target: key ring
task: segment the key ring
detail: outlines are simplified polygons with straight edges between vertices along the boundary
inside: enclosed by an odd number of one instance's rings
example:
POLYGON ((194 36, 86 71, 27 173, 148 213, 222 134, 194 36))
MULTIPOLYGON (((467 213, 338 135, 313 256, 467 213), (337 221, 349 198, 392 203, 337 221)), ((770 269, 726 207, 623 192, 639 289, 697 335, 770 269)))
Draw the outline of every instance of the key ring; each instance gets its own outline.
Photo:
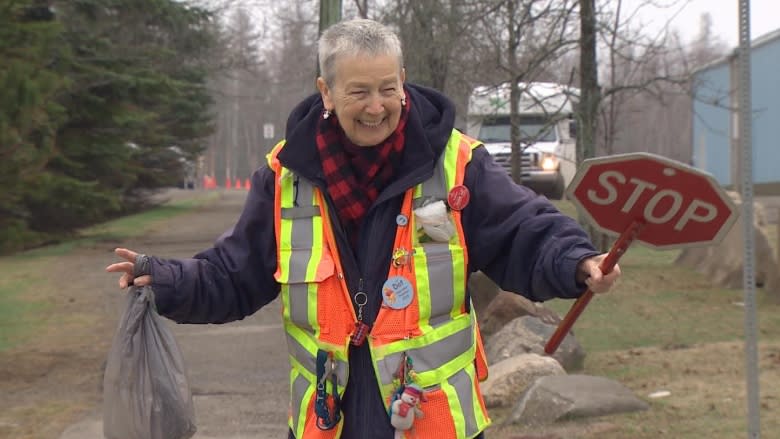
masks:
POLYGON ((364 306, 367 302, 367 296, 364 292, 360 291, 362 292, 357 292, 354 296, 354 300, 356 304, 360 307, 364 306), (360 297, 363 300, 359 300, 360 297))
POLYGON ((363 306, 365 306, 367 302, 367 296, 364 292, 360 291, 353 296, 353 299, 358 308, 358 313, 357 317, 358 321, 362 321, 362 312, 363 306))

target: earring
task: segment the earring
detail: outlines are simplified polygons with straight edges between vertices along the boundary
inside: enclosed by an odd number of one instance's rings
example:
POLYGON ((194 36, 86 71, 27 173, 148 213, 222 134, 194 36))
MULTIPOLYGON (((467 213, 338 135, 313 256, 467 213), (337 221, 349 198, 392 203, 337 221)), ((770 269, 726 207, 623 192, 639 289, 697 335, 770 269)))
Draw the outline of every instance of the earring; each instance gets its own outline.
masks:
POLYGON ((323 113, 323 119, 327 119, 326 120, 330 117, 331 113, 330 110, 326 109, 325 109, 323 113))
POLYGON ((404 95, 401 99, 401 103, 404 108, 406 105, 406 96, 404 95))

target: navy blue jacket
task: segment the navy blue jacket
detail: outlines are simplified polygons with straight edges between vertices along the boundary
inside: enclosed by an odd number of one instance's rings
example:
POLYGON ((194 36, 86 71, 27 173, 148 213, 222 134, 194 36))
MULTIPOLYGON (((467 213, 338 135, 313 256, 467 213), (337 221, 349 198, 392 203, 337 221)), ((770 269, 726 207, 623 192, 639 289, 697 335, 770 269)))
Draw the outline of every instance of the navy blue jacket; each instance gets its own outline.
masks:
MULTIPOLYGON (((471 192, 470 202, 461 214, 469 255, 470 272, 481 270, 505 290, 517 292, 537 302, 557 297, 576 298, 583 292, 585 286, 576 284, 575 271, 579 260, 597 254, 587 236, 574 220, 560 213, 548 200, 513 182, 504 170, 494 162, 484 147, 478 147, 466 169, 464 184, 471 192)), ((249 316, 277 297, 280 287, 273 277, 277 264, 274 228, 274 194, 273 171, 263 165, 252 175, 252 186, 242 213, 234 227, 217 240, 214 246, 189 259, 175 260, 152 258, 152 272, 158 312, 180 323, 224 323, 249 316)), ((436 163, 450 136, 455 116, 454 105, 440 93, 423 87, 406 85, 412 108, 406 130, 404 152, 398 172, 367 213, 354 251, 331 206, 331 214, 347 283, 355 292, 361 279, 368 298, 363 319, 369 324, 373 322, 381 306, 381 290, 390 266, 396 219, 405 190, 431 177, 436 163)), ((393 432, 379 392, 367 348, 366 344, 350 352, 350 376, 342 406, 345 421, 343 439, 392 439, 393 432)), ((286 146, 278 156, 283 165, 325 190, 325 182, 315 142, 316 124, 324 109, 319 95, 313 95, 302 102, 293 110, 287 122, 286 146)))

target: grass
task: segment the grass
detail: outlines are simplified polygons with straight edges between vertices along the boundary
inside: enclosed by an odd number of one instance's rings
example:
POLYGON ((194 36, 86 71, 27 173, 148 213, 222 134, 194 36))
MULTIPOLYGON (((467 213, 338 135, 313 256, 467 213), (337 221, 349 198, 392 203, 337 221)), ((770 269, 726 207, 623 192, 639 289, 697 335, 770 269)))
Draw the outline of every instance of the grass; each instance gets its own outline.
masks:
POLYGON ((79 246, 90 245, 96 242, 130 238, 142 235, 159 223, 201 206, 213 200, 218 196, 217 192, 210 191, 208 192, 195 192, 191 198, 169 202, 149 210, 85 228, 79 232, 78 237, 61 243, 27 251, 14 256, 21 258, 36 258, 44 256, 63 256, 79 246))
MULTIPOLYGON (((636 243, 630 247, 619 263, 624 274, 613 294, 598 296, 588 305, 587 311, 579 318, 575 327, 579 341, 595 352, 650 346, 674 346, 737 340, 743 337, 744 316, 742 304, 744 300, 743 291, 715 287, 702 275, 674 264, 680 251, 657 251, 636 243)), ((759 300, 758 317, 764 331, 780 330, 780 317, 772 300, 759 290, 759 300)), ((563 316, 568 310, 573 302, 561 300, 555 300, 546 304, 563 316)), ((766 230, 768 242, 776 248, 778 227, 774 224, 766 230)), ((570 216, 576 216, 576 210, 569 202, 557 202, 559 209, 570 216)))
MULTIPOLYGON (((576 337, 587 353, 584 373, 611 378, 621 382, 650 404, 649 411, 572 422, 551 427, 544 431, 524 431, 521 426, 495 426, 489 436, 498 439, 518 438, 520 433, 535 435, 549 433, 561 438, 642 439, 665 437, 678 439, 725 438, 744 437, 747 433, 745 354, 745 299, 742 291, 715 287, 703 275, 676 265, 677 251, 656 251, 640 245, 633 245, 619 262, 623 273, 614 291, 594 298, 573 326, 576 337), (661 399, 652 399, 647 396, 655 390, 670 390, 671 396, 661 399)), ((776 299, 760 288, 757 293, 761 395, 761 429, 772 437, 780 431, 780 419, 775 415, 780 407, 780 308, 776 299)), ((556 300, 545 304, 565 316, 573 301, 556 300)), ((777 245, 777 225, 772 225, 767 232, 770 244, 777 245)), ((498 425, 506 414, 505 410, 490 411, 498 425)), ((571 216, 577 212, 567 203, 559 203, 560 209, 571 216)))
POLYGON ((197 192, 191 197, 183 200, 167 203, 153 209, 87 228, 81 231, 78 238, 64 242, 0 258, 0 326, 0 353, 23 341, 32 334, 42 321, 35 317, 46 311, 50 304, 36 293, 52 281, 46 279, 46 274, 59 257, 66 255, 78 247, 90 245, 100 241, 129 238, 142 235, 160 223, 214 200, 218 194, 214 192, 197 192))
MULTIPOLYGON (((685 268, 673 265, 676 252, 662 252, 633 246, 619 262, 624 275, 613 294, 596 297, 588 306, 588 311, 581 316, 575 327, 578 339, 593 352, 651 346, 673 346, 735 340, 742 336, 743 312, 741 291, 713 287, 706 278, 685 268)), ((765 306, 759 309, 759 317, 771 327, 780 329, 780 317, 775 316, 775 306, 765 306)), ((549 306, 564 315, 572 303, 568 301, 552 301, 549 306)))
POLYGON ((0 271, 6 273, 0 279, 0 352, 9 348, 18 340, 22 339, 34 324, 31 317, 45 309, 47 305, 43 302, 25 300, 24 296, 30 291, 40 286, 42 282, 40 277, 36 276, 34 270, 19 261, 7 260, 0 260, 0 271))

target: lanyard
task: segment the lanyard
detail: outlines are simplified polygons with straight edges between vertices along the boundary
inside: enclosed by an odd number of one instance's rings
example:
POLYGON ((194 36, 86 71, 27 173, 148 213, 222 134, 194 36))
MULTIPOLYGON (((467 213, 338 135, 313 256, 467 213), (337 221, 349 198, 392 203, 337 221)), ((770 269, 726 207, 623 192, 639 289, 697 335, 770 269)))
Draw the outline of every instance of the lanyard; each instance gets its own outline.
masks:
POLYGON ((317 354, 316 367, 317 376, 316 399, 315 403, 316 423, 317 427, 322 430, 331 430, 341 421, 340 402, 340 398, 338 392, 338 378, 336 372, 336 363, 333 357, 333 353, 322 350, 319 350, 317 354), (330 393, 328 393, 328 378, 331 379, 330 393))

